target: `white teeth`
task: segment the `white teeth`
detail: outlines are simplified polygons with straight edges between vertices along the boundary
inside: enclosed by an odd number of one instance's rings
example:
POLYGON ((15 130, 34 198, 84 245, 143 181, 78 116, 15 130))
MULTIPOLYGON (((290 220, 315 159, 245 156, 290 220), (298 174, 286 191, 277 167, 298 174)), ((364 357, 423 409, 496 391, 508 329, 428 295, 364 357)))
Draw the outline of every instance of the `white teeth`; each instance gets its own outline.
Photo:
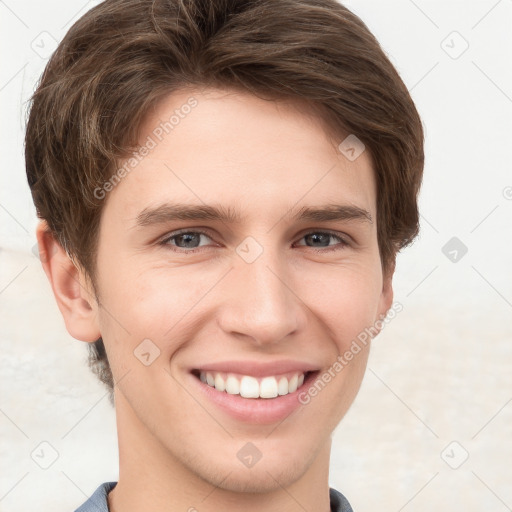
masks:
POLYGON ((295 374, 289 382, 289 392, 291 393, 296 391, 297 387, 298 380, 298 376, 296 375, 295 374))
POLYGON ((288 386, 288 379, 285 377, 281 377, 278 384, 278 391, 279 395, 284 395, 288 394, 289 391, 288 386))
POLYGON ((247 376, 243 376, 241 380, 240 387, 240 395, 245 398, 259 398, 259 384, 256 378, 247 376))
POLYGON ((227 378, 225 385, 225 391, 230 394, 239 394, 240 392, 240 384, 237 378, 231 375, 230 374, 227 378))
POLYGON ((200 372, 199 376, 200 380, 219 391, 231 394, 238 394, 245 398, 273 398, 295 392, 304 382, 304 373, 289 374, 289 377, 283 376, 277 378, 273 376, 265 377, 260 379, 250 376, 237 376, 233 374, 228 374, 217 372, 200 372))
POLYGON ((217 373, 215 377, 214 384, 215 388, 220 391, 224 391, 225 389, 225 383, 224 379, 220 373, 217 373))
MULTIPOLYGON (((276 379, 273 377, 264 377, 261 382, 259 392, 259 396, 262 398, 273 398, 278 396, 278 387, 276 379)), ((285 380, 287 379, 283 377, 285 380)))

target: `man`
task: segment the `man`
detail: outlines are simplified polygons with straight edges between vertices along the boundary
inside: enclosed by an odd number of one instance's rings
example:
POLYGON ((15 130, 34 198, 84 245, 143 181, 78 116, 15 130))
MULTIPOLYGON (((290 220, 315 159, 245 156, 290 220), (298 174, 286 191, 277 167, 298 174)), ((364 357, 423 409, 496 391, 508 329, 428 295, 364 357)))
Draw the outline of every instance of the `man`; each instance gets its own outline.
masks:
POLYGON ((92 368, 110 390, 117 417, 120 462, 118 482, 104 482, 78 511, 132 512, 138 510, 351 511, 347 499, 327 483, 332 433, 354 400, 364 374, 370 343, 360 333, 377 334, 393 301, 392 280, 397 252, 411 242, 418 233, 417 197, 423 171, 423 135, 420 118, 403 82, 363 22, 335 0, 159 1, 112 0, 96 6, 72 27, 51 59, 33 99, 26 135, 27 176, 41 222, 37 230, 41 259, 69 333, 90 346, 92 368))

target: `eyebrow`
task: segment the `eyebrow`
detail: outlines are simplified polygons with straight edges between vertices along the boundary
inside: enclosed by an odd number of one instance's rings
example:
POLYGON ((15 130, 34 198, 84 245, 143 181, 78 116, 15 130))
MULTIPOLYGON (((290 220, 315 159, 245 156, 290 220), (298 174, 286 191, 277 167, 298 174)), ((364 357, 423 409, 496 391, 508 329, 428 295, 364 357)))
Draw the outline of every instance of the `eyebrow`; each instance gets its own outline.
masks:
MULTIPOLYGON (((245 218, 237 211, 231 207, 227 208, 221 205, 200 205, 178 204, 163 204, 158 206, 144 209, 136 216, 136 226, 142 227, 179 220, 200 220, 219 221, 231 224, 240 224, 245 218)), ((308 206, 303 207, 291 217, 293 221, 358 221, 373 224, 372 216, 366 209, 356 206, 331 204, 318 207, 308 206)))

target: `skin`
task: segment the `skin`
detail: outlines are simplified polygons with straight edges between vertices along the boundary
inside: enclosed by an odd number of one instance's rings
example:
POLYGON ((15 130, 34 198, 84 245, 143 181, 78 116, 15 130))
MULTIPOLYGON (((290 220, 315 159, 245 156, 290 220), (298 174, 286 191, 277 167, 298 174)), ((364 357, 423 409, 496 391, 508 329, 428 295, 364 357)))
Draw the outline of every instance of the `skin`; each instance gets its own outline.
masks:
POLYGON ((120 462, 119 482, 108 498, 110 511, 130 512, 150 507, 153 512, 188 510, 193 506, 199 511, 329 511, 328 476, 332 432, 350 407, 359 389, 367 363, 369 344, 312 400, 278 424, 259 425, 236 421, 200 395, 188 393, 189 369, 199 364, 236 359, 259 361, 290 359, 312 362, 326 371, 361 332, 386 314, 392 303, 392 271, 383 276, 377 242, 376 187, 371 158, 366 150, 353 163, 338 151, 321 119, 295 103, 266 101, 240 91, 198 89, 173 92, 151 112, 141 129, 141 142, 192 95, 199 104, 107 195, 101 220, 97 261, 97 299, 86 276, 49 234, 43 221, 36 231, 41 252, 54 255, 42 261, 70 335, 88 343, 102 335, 114 376, 120 462), (218 204, 238 209, 245 218, 239 225, 207 220, 182 220, 137 228, 136 216, 147 207, 174 202, 193 204, 218 204), (374 223, 355 221, 292 221, 290 215, 301 207, 327 204, 356 205, 369 211, 374 223), (201 228, 209 233, 190 247, 176 238, 162 246, 157 243, 179 229, 201 228), (234 250, 250 235, 264 250, 250 265, 234 250), (161 354, 147 367, 133 353, 143 339, 151 339, 161 354), (246 469, 236 454, 249 441, 256 445, 263 457, 256 465, 246 469), (304 236, 327 230, 349 237, 347 246, 334 236, 321 243, 304 236))

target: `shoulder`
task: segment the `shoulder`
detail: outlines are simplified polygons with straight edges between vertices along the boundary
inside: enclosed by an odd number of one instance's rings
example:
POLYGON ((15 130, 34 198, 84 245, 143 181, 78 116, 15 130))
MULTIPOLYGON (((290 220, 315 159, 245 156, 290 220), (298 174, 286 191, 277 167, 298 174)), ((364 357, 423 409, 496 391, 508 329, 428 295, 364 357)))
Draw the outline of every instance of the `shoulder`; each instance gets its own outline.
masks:
POLYGON ((117 482, 105 482, 99 486, 86 502, 85 502, 74 512, 108 512, 108 507, 107 496, 110 491, 114 488, 117 482))
POLYGON ((330 500, 331 512, 353 512, 353 510, 347 499, 340 492, 333 488, 329 489, 330 496, 330 500))

